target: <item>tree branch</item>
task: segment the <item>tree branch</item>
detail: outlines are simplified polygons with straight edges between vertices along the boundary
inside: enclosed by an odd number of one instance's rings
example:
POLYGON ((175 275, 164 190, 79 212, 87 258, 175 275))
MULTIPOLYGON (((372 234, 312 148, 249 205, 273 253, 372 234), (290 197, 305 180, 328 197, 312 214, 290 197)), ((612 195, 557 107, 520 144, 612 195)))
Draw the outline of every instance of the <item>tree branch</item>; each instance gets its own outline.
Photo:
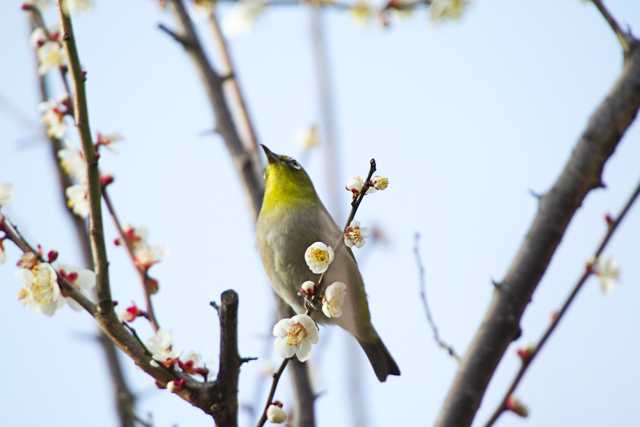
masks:
POLYGON ((102 196, 108 211, 112 219, 120 240, 124 246, 131 261, 139 276, 142 284, 146 316, 150 323, 153 330, 157 332, 160 328, 155 312, 148 283, 150 279, 147 270, 139 266, 136 262, 132 244, 130 240, 125 233, 107 189, 103 187, 102 196))
POLYGON ((419 242, 420 240, 420 234, 416 233, 414 237, 414 253, 418 272, 420 288, 420 296, 427 321, 433 335, 433 338, 438 346, 445 351, 455 360, 460 363, 461 359, 460 357, 452 346, 444 341, 440 336, 437 326, 434 320, 428 303, 426 291, 426 282, 424 266, 421 259, 419 242))
MULTIPOLYGON (((587 281, 593 274, 593 264, 589 262, 569 295, 566 299, 561 308, 553 318, 542 336, 538 342, 533 348, 532 352, 522 359, 522 363, 503 398, 501 402, 495 410, 485 425, 487 427, 493 426, 502 413, 507 410, 507 401, 513 394, 519 384, 533 361, 540 352, 542 348, 555 330, 579 292, 587 281)), ((640 194, 640 183, 638 183, 634 191, 616 218, 608 227, 606 232, 597 247, 592 258, 594 264, 597 261, 605 249, 619 226, 628 213, 640 194)))
POLYGON ((222 292, 218 313, 221 335, 220 343, 219 366, 216 382, 216 389, 219 393, 220 401, 216 403, 216 409, 214 413, 214 420, 218 426, 233 427, 238 425, 238 384, 240 369, 242 362, 238 350, 237 326, 238 304, 238 294, 232 290, 222 292))
POLYGON ((625 54, 629 53, 631 49, 631 45, 636 42, 630 32, 627 32, 623 30, 615 19, 608 10, 602 1, 603 0, 591 0, 600 13, 607 22, 607 23, 616 36, 625 54))
POLYGON ((270 405, 272 404, 279 381, 285 369, 292 358, 284 358, 279 368, 273 375, 273 379, 272 383, 267 399, 265 407, 263 409, 261 417, 257 423, 257 427, 260 427, 264 426, 267 420, 267 411, 270 405))
POLYGON ((253 163, 259 162, 258 156, 252 153, 245 148, 240 137, 230 109, 224 94, 223 87, 224 79, 213 68, 197 34, 195 27, 182 0, 171 0, 172 10, 177 23, 180 27, 181 37, 186 43, 181 43, 192 60, 203 81, 215 119, 215 128, 219 131, 230 154, 237 172, 241 179, 245 192, 249 197, 252 213, 255 220, 261 206, 263 189, 262 184, 262 178, 259 174, 261 167, 253 163))
MULTIPOLYGON (((222 65, 222 74, 229 77, 226 79, 231 96, 237 107, 241 125, 247 138, 248 146, 252 153, 257 156, 259 143, 254 125, 249 112, 248 106, 243 95, 241 87, 238 79, 238 75, 233 62, 228 44, 223 33, 214 7, 208 16, 208 18, 213 37, 222 65)), ((254 159, 254 163, 260 166, 260 159, 254 159)))
POLYGON ((436 425, 440 427, 454 427, 467 426, 471 424, 491 378, 507 348, 518 332, 520 320, 538 284, 542 278, 573 216, 591 190, 602 186, 602 173, 604 166, 637 114, 640 103, 640 50, 634 42, 631 51, 626 57, 622 73, 607 97, 602 101, 589 120, 585 129, 560 175, 549 192, 543 195, 539 201, 537 213, 499 288, 495 288, 491 303, 465 355, 439 415, 436 425))
POLYGON ((69 61, 73 92, 74 116, 87 166, 86 172, 87 176, 88 195, 90 207, 89 222, 89 234, 94 268, 96 276, 96 289, 98 300, 97 306, 100 313, 113 313, 113 305, 109 282, 108 265, 101 210, 101 188, 96 151, 93 142, 90 128, 86 95, 84 83, 85 78, 80 62, 70 17, 64 11, 63 0, 58 0, 58 9, 63 36, 63 42, 69 61))

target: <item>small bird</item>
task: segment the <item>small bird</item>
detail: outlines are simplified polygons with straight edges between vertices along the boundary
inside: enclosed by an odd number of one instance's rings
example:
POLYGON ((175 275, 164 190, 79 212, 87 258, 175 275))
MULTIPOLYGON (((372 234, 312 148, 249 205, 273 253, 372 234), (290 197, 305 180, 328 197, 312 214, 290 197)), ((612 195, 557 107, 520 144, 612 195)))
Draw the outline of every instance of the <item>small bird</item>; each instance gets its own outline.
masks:
MULTIPOLYGON (((257 246, 266 272, 276 293, 298 314, 305 313, 304 297, 299 293, 302 283, 310 280, 317 283, 318 275, 313 273, 306 264, 304 256, 306 249, 315 242, 322 242, 332 247, 343 239, 343 234, 319 198, 310 177, 296 160, 284 155, 279 155, 262 145, 268 161, 265 172, 265 192, 256 227, 257 246)), ((340 318, 327 318, 320 310, 314 310, 309 314, 318 323, 337 324, 354 336, 365 352, 379 380, 384 383, 388 375, 400 375, 400 370, 379 336, 372 324, 363 280, 352 251, 342 243, 336 247, 334 259, 324 277, 323 284, 330 284, 338 281, 347 284, 343 314, 340 318)))

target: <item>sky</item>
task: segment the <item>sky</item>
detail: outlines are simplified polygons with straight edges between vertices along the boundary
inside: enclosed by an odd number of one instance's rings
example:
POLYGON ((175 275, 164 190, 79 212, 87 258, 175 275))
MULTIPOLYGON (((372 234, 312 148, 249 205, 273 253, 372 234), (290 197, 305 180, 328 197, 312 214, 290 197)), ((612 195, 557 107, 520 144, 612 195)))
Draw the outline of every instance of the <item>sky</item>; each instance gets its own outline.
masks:
MULTIPOLYGON (((441 333, 460 353, 466 350, 492 295, 491 278, 501 279, 535 214, 536 203, 529 191, 546 191, 557 176, 590 115, 618 76, 623 60, 614 36, 593 7, 578 0, 525 2, 475 1, 459 23, 434 24, 423 11, 384 29, 377 25, 359 26, 346 14, 332 11, 325 14, 335 89, 341 176, 365 175, 370 157, 376 157, 380 173, 390 177, 390 189, 366 199, 358 217, 363 225, 379 225, 389 241, 358 251, 375 326, 402 369, 402 376, 378 384, 363 354, 358 355, 370 426, 433 425, 457 367, 434 343, 421 306, 412 238, 419 231, 429 299, 441 333)), ((242 367, 239 396, 242 404, 262 405, 268 390, 255 388, 274 355, 263 355, 272 321, 271 291, 255 249, 252 218, 223 142, 205 132, 213 127, 205 92, 184 52, 156 28, 159 21, 172 26, 171 16, 161 12, 153 1, 96 0, 96 8, 74 18, 82 61, 86 71, 92 129, 125 135, 118 154, 105 153, 101 163, 117 180, 110 191, 123 222, 147 226, 151 242, 167 247, 167 259, 152 270, 162 287, 154 302, 161 325, 172 332, 178 349, 200 351, 212 364, 217 358, 218 328, 209 302, 231 287, 240 294, 239 330, 241 355, 262 358, 242 367)), ((606 251, 621 266, 621 284, 611 296, 603 296, 596 280, 590 280, 516 393, 531 409, 528 421, 506 413, 499 426, 631 425, 637 413, 639 298, 640 265, 637 261, 640 211, 636 206, 606 251)), ((51 318, 26 310, 15 298, 20 286, 15 276, 16 251, 9 247, 9 261, 0 267, 0 334, 3 338, 4 387, 0 388, 0 406, 8 426, 115 426, 116 422, 103 357, 92 339, 96 329, 87 315, 64 309, 51 318)), ((0 79, 0 180, 13 182, 17 192, 7 212, 33 242, 58 250, 66 263, 79 263, 80 258, 68 219, 61 205, 48 146, 40 135, 34 67, 25 18, 15 0, 0 4, 0 39, 5 40, 0 79)), ((318 119, 307 9, 279 8, 262 15, 251 33, 231 40, 230 44, 261 142, 278 152, 298 155, 294 134, 318 119)), ((536 340, 577 279, 603 233, 605 212, 617 212, 639 180, 640 130, 634 124, 604 169, 605 190, 592 191, 572 222, 524 316, 522 338, 506 352, 475 420, 479 426, 494 409, 518 366, 516 347, 536 340)), ((318 425, 350 426, 344 333, 322 329, 320 347, 310 362, 317 389, 324 392, 317 405, 318 425)), ((210 426, 211 419, 168 393, 157 389, 149 378, 127 360, 123 361, 139 402, 139 414, 152 413, 155 426, 210 426)), ((142 300, 136 275, 121 248, 109 247, 114 298, 123 303, 142 300)), ((640 26, 640 4, 623 0, 606 1, 615 17, 634 28, 640 26)), ((312 151, 304 164, 324 198, 328 192, 321 150, 312 151)), ((276 395, 287 406, 292 403, 289 383, 283 382, 276 395)), ((205 20, 197 19, 203 39, 210 42, 205 20)), ((241 425, 254 425, 255 421, 242 412, 241 425)), ((152 333, 143 323, 138 326, 143 337, 152 333)), ((116 235, 107 221, 107 242, 116 235)), ((350 195, 343 193, 345 211, 350 195)))

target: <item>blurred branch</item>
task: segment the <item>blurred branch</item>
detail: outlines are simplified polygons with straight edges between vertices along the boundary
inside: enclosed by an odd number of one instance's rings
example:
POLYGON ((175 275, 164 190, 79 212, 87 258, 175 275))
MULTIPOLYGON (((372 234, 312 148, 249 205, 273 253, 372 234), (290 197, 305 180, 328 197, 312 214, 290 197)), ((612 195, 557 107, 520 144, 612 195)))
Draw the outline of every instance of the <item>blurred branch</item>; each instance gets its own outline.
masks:
POLYGON ((531 353, 522 359, 522 363, 503 398, 501 402, 495 410, 485 425, 485 427, 489 427, 495 424, 501 414, 505 412, 508 408, 507 403, 526 373, 531 364, 556 328, 583 286, 594 273, 593 266, 597 261, 605 249, 621 223, 628 213, 640 194, 640 183, 638 183, 634 191, 618 215, 608 226, 607 230, 597 247, 594 253, 591 261, 587 263, 586 267, 569 295, 564 302, 561 308, 553 318, 542 336, 538 342, 534 347, 531 353))
POLYGON ((601 0, 591 0, 600 13, 607 22, 607 23, 616 36, 625 54, 631 53, 632 44, 637 43, 630 31, 624 31, 620 26, 616 20, 611 14, 601 0))
POLYGON ((259 162, 255 147, 249 148, 244 146, 240 137, 223 90, 223 85, 225 78, 218 74, 212 65, 197 34, 194 24, 182 0, 171 0, 172 11, 180 30, 175 33, 174 39, 183 41, 180 43, 194 63, 202 80, 210 102, 215 120, 215 128, 222 137, 243 185, 245 191, 249 199, 254 220, 257 216, 262 202, 262 178, 259 174, 260 166, 254 163, 259 162))
POLYGON ((428 303, 426 291, 426 284, 425 269, 421 258, 420 249, 420 234, 416 233, 414 237, 414 253, 418 272, 420 288, 420 296, 425 314, 434 339, 437 345, 448 353, 448 355, 460 363, 461 359, 453 347, 442 339, 436 324, 434 320, 428 303))
MULTIPOLYGON (((226 82, 233 101, 236 105, 240 119, 240 123, 247 138, 248 146, 253 153, 257 156, 258 150, 258 140, 255 128, 251 119, 250 113, 238 79, 238 75, 232 59, 229 47, 221 28, 215 7, 208 16, 208 18, 214 40, 222 65, 222 73, 226 78, 226 82)), ((258 158, 253 160, 259 167, 260 163, 258 158)))
POLYGON ((593 113, 563 170, 550 190, 539 199, 537 213, 504 278, 495 288, 491 303, 465 355, 439 415, 436 426, 441 427, 467 426, 472 423, 490 380, 507 348, 514 338, 518 336, 521 318, 548 266, 572 218, 591 190, 603 187, 602 170, 636 116, 640 105, 640 50, 634 38, 629 54, 625 56, 624 66, 620 76, 610 92, 593 113))

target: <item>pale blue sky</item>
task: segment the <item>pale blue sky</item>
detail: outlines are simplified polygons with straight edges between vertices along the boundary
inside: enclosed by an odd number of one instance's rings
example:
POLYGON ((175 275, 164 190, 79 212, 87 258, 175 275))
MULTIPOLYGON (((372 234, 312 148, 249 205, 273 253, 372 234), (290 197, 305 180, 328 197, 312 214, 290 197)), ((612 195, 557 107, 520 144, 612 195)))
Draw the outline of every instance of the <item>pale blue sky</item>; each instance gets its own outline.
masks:
MULTIPOLYGON (((359 216, 363 224, 380 223, 391 241, 389 248, 370 248, 363 270, 375 323, 404 374, 379 385, 363 356, 362 368, 374 426, 433 424, 455 371, 455 364, 434 345, 421 309, 412 249, 413 232, 421 231, 431 305, 443 335, 463 352, 484 313, 492 291, 490 277, 501 278, 534 213, 536 203, 527 190, 545 191, 558 173, 589 116, 619 73, 622 58, 614 37, 594 8, 577 0, 524 2, 476 1, 460 23, 434 26, 422 12, 387 29, 356 26, 349 17, 331 11, 327 16, 332 62, 334 66, 344 175, 365 174, 369 157, 376 157, 380 172, 391 178, 390 190, 367 199, 359 216)), ((261 355, 273 302, 253 244, 253 229, 243 194, 220 139, 198 135, 213 125, 204 91, 183 51, 156 29, 157 22, 171 23, 171 17, 160 12, 152 1, 102 1, 89 13, 76 17, 76 30, 85 67, 93 130, 122 132, 127 138, 117 155, 104 154, 103 167, 117 176, 111 193, 124 221, 148 226, 152 242, 168 246, 169 257, 153 270, 162 287, 155 303, 162 325, 173 331, 178 348, 199 350, 210 360, 217 357, 218 331, 209 301, 231 286, 240 293, 240 346, 243 356, 261 355)), ((632 425, 637 417, 639 298, 640 266, 637 261, 640 210, 635 209, 607 250, 622 267, 622 284, 611 297, 603 297, 595 281, 588 284, 540 358, 531 369, 518 393, 532 410, 528 422, 505 414, 500 426, 632 425)), ((7 426, 115 426, 108 380, 98 348, 85 338, 94 331, 89 317, 65 309, 50 319, 26 310, 14 299, 20 286, 14 277, 15 250, 0 270, 0 323, 5 371, 0 404, 7 426)), ((296 154, 299 149, 291 140, 297 130, 315 120, 316 106, 306 9, 279 9, 262 16, 253 33, 231 43, 260 138, 275 151, 296 154)), ((640 131, 634 125, 605 169, 606 191, 592 192, 573 222, 525 316, 521 343, 535 340, 569 290, 604 229, 602 214, 619 209, 639 177, 640 131)), ((72 232, 60 207, 48 149, 33 127, 1 109, 0 181, 14 181, 17 195, 8 212, 34 242, 59 249, 63 261, 77 261, 72 232)), ((0 4, 0 39, 5 40, 0 92, 37 124, 35 84, 24 16, 14 1, 0 4)), ((326 392, 318 402, 319 426, 348 426, 349 396, 345 393, 342 331, 334 333, 320 365, 312 361, 319 389, 326 392)), ((151 380, 126 361, 135 390, 141 392, 140 413, 153 412, 156 426, 210 426, 210 419, 164 391, 156 391, 151 380)), ((140 300, 138 280, 121 249, 110 248, 114 294, 119 301, 140 300)), ((478 423, 484 421, 499 399, 518 364, 514 346, 508 352, 479 412, 478 423)), ((629 0, 608 0, 615 16, 640 31, 640 6, 629 0)), ((242 367, 240 401, 251 402, 261 361, 242 367)), ((306 166, 315 181, 323 182, 322 158, 315 152, 306 166)), ((289 403, 289 385, 285 382, 276 396, 289 403)), ((107 228, 108 241, 116 235, 111 227, 107 228)), ((243 426, 255 421, 242 417, 243 426)))

